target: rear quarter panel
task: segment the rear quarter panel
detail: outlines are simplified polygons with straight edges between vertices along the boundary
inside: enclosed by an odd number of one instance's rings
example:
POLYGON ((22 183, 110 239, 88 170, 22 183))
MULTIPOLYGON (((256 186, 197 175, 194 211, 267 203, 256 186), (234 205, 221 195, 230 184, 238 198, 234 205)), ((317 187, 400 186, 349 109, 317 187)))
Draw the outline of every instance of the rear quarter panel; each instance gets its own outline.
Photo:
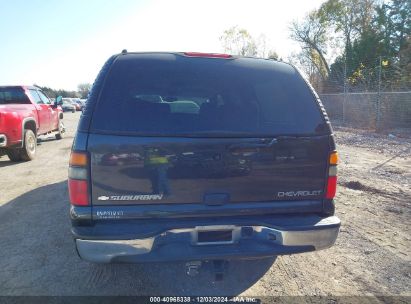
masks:
POLYGON ((30 119, 34 119, 37 126, 37 113, 34 104, 16 104, 10 105, 0 105, 0 133, 5 134, 7 137, 8 142, 7 147, 12 146, 21 143, 22 139, 22 130, 24 121, 30 119))

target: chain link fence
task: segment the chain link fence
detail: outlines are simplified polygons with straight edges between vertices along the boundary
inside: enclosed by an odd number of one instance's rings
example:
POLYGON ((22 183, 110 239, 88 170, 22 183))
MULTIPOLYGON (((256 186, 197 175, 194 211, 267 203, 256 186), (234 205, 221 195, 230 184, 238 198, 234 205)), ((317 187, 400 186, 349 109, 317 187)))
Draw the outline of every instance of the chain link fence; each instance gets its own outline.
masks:
POLYGON ((406 66, 400 64, 397 59, 385 58, 380 58, 375 62, 368 62, 354 68, 347 62, 343 62, 338 65, 331 66, 331 70, 326 80, 322 80, 314 81, 313 85, 317 90, 331 120, 334 124, 355 128, 374 130, 378 132, 382 132, 399 128, 411 129, 411 73, 410 69, 411 63, 406 66))
POLYGON ((381 131, 398 128, 411 128, 411 90, 404 92, 379 92, 332 93, 320 94, 321 99, 331 120, 339 124, 356 128, 370 129, 381 131))

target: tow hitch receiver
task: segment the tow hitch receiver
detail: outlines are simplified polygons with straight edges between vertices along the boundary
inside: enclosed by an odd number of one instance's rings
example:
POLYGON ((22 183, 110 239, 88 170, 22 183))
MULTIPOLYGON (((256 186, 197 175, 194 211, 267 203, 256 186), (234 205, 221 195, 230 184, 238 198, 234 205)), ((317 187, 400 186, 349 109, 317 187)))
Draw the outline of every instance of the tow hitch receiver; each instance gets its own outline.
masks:
POLYGON ((200 261, 191 261, 186 263, 186 271, 187 275, 191 276, 192 277, 197 276, 199 273, 199 269, 201 268, 202 264, 202 262, 200 261))
MULTIPOLYGON (((210 265, 212 268, 211 270, 214 275, 215 279, 215 281, 221 281, 224 279, 224 275, 227 271, 229 262, 226 260, 212 260, 210 265)), ((202 261, 190 261, 185 264, 186 268, 186 272, 189 276, 193 277, 198 275, 200 270, 202 266, 202 261)))

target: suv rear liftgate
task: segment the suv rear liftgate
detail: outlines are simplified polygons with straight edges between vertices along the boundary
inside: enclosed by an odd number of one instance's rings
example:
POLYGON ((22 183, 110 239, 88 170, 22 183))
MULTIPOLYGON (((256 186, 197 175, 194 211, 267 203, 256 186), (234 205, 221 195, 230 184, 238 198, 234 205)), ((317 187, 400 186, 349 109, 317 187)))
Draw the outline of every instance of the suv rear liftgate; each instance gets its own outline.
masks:
POLYGON ((305 252, 327 248, 333 245, 338 235, 340 221, 334 214, 333 198, 335 194, 337 156, 330 126, 315 94, 292 66, 275 61, 249 58, 237 58, 226 55, 179 53, 133 53, 114 56, 99 74, 80 122, 70 159, 69 186, 73 232, 79 254, 83 259, 99 263, 186 260, 210 260, 236 258, 262 257, 305 252))

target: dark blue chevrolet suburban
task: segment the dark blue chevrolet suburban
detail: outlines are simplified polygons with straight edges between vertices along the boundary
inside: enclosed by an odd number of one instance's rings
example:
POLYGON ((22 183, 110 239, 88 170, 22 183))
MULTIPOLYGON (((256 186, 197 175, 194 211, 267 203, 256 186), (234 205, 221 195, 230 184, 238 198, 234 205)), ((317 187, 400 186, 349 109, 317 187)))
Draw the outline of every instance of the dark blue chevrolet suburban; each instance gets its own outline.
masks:
POLYGON ((240 57, 221 54, 191 53, 123 53, 110 57, 97 77, 78 127, 71 153, 68 180, 71 209, 72 232, 78 253, 82 259, 99 263, 122 262, 222 260, 240 258, 255 258, 307 252, 327 248, 333 245, 338 235, 340 220, 334 216, 334 201, 338 158, 331 127, 323 107, 316 93, 293 65, 266 59, 240 57))

